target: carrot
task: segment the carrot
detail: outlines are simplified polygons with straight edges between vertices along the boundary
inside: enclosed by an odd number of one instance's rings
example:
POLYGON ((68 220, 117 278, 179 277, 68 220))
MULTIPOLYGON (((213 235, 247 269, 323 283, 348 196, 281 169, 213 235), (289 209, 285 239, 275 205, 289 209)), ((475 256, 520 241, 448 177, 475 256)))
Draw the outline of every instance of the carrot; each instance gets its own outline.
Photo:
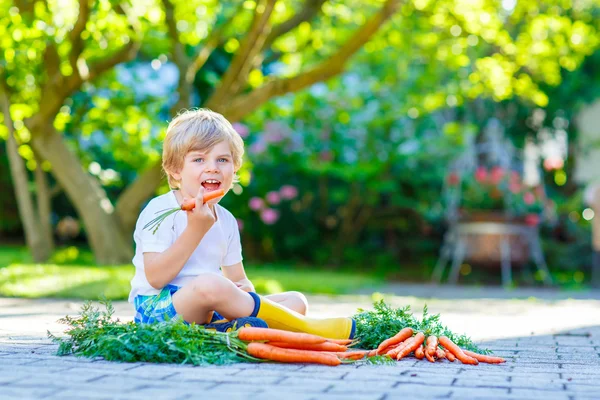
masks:
POLYGON ((247 347, 248 354, 257 358, 288 363, 313 363, 334 366, 340 365, 341 363, 340 359, 335 355, 330 353, 306 350, 288 349, 279 348, 268 344, 256 342, 250 342, 247 347))
POLYGON ((442 359, 446 358, 446 352, 443 350, 439 348, 437 348, 436 353, 436 357, 438 360, 442 360, 442 359))
POLYGON ((238 338, 245 341, 268 341, 292 343, 311 344, 318 344, 323 343, 327 340, 319 336, 305 333, 294 332, 268 328, 243 327, 237 331, 238 338))
POLYGON ((447 360, 451 362, 454 362, 456 358, 453 353, 449 352, 451 351, 446 351, 445 354, 447 360))
POLYGON ((423 346, 419 346, 414 352, 415 357, 420 360, 424 358, 425 356, 424 350, 423 346))
MULTIPOLYGON (((404 347, 406 345, 406 341, 393 345, 389 346, 385 349, 383 354, 388 355, 392 352, 396 352, 400 350, 400 348, 404 347)), ((408 338, 407 341, 409 340, 408 338)))
POLYGON ((419 332, 412 338, 408 339, 402 349, 398 352, 396 356, 396 360, 399 360, 408 355, 422 345, 425 339, 425 335, 421 332, 419 332))
POLYGON ((398 332, 397 334, 392 337, 385 340, 378 346, 377 351, 377 355, 384 353, 384 349, 390 346, 401 342, 409 338, 413 335, 413 331, 410 327, 406 327, 398 332))
POLYGON ((364 358, 369 352, 369 351, 364 350, 362 351, 358 351, 338 352, 333 354, 335 354, 341 359, 347 359, 356 360, 364 358))
POLYGON ((502 363, 506 360, 500 357, 499 357, 483 355, 467 350, 461 350, 468 356, 472 357, 476 359, 481 362, 493 364, 502 363))
POLYGON ((432 335, 427 338, 425 353, 425 357, 431 362, 435 362, 434 356, 435 357, 438 344, 438 339, 436 336, 432 335))
POLYGON ((341 345, 349 345, 353 343, 355 341, 352 339, 333 339, 327 338, 326 341, 328 342, 335 343, 341 345))
POLYGON ((284 348, 304 350, 320 351, 331 352, 345 352, 348 347, 329 342, 325 342, 317 344, 301 343, 275 342, 269 341, 268 344, 275 347, 284 348))
POLYGON ((370 350, 367 354, 367 357, 372 357, 377 355, 377 349, 372 349, 374 350, 370 350))
MULTIPOLYGON (((161 224, 168 216, 181 210, 186 211, 192 211, 195 207, 195 199, 193 198, 191 199, 187 199, 183 202, 181 206, 163 210, 156 213, 161 213, 145 225, 142 229, 151 229, 154 234, 161 224)), ((216 198, 223 196, 225 192, 222 188, 217 190, 208 192, 204 194, 203 198, 203 202, 205 203, 216 198)))
MULTIPOLYGON (((215 199, 219 197, 224 196, 225 192, 222 188, 214 191, 206 192, 203 196, 203 203, 206 203, 211 200, 215 199)), ((185 199, 180 208, 185 211, 192 211, 195 207, 195 198, 185 199)))
POLYGON ((448 338, 444 336, 439 338, 439 343, 445 348, 447 352, 450 352, 464 364, 478 365, 477 359, 466 355, 461 349, 448 338))

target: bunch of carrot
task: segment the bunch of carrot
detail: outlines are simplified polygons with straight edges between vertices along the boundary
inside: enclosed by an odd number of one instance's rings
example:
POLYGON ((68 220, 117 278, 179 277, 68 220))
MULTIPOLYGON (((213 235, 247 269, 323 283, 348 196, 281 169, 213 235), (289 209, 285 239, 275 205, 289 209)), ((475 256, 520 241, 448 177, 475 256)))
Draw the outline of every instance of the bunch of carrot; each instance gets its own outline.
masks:
POLYGON ((477 365, 479 362, 495 364, 505 362, 503 358, 478 354, 461 348, 454 343, 448 338, 444 336, 439 337, 432 335, 426 338, 422 332, 414 333, 412 328, 407 327, 398 332, 396 335, 383 341, 377 348, 369 352, 366 356, 385 355, 396 360, 400 360, 412 354, 418 359, 426 358, 430 362, 446 359, 452 363, 456 359, 465 364, 477 365))
POLYGON ((290 363, 313 363, 334 366, 340 365, 341 363, 361 359, 365 357, 368 351, 348 351, 348 346, 355 343, 350 339, 330 339, 315 335, 304 333, 300 333, 268 328, 243 327, 234 334, 243 341, 248 342, 246 350, 249 355, 259 359, 290 363))

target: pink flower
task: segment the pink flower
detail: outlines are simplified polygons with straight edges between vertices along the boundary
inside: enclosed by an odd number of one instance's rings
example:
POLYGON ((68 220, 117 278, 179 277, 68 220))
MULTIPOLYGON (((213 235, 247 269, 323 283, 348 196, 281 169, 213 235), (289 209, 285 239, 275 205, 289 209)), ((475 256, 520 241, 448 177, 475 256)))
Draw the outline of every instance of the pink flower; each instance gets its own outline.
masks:
POLYGON ((447 180, 448 185, 453 186, 455 186, 459 184, 460 180, 459 175, 453 172, 448 175, 447 180))
POLYGON ((269 208, 265 208, 267 209, 262 210, 260 216, 262 220, 265 224, 270 225, 274 224, 279 218, 279 212, 276 210, 269 208))
POLYGON ((525 223, 530 226, 534 226, 538 225, 540 221, 540 217, 536 214, 527 214, 525 217, 525 223))
POLYGON ((484 183, 487 179, 487 169, 484 167, 478 167, 475 173, 475 177, 476 181, 480 183, 484 183))
POLYGON ((280 195, 278 192, 274 191, 271 191, 266 194, 266 198, 267 202, 273 205, 276 205, 280 203, 281 199, 280 195))
POLYGON ((237 133, 243 138, 246 138, 249 134, 249 130, 247 126, 243 124, 236 122, 237 123, 233 123, 232 126, 237 133))
POLYGON ((535 201, 535 197, 533 193, 529 192, 526 192, 523 196, 523 198, 524 202, 528 205, 532 205, 535 201))
POLYGON ((510 177, 510 181, 516 183, 520 183, 521 179, 521 178, 520 174, 516 171, 512 171, 510 177))
POLYGON ((264 208, 264 204, 265 206, 263 199, 258 197, 252 197, 249 201, 249 205, 250 209, 254 211, 258 211, 264 208))
POLYGON ((252 154, 259 154, 263 153, 266 149, 266 145, 263 142, 259 141, 252 144, 249 149, 252 154))
POLYGON ((288 200, 294 199, 298 194, 298 190, 295 186, 289 185, 283 185, 280 189, 279 193, 283 199, 288 200))
POLYGON ((490 176, 491 180, 493 184, 498 184, 502 179, 504 175, 504 169, 501 167, 497 166, 492 168, 490 176))
POLYGON ((241 232, 242 231, 244 227, 244 223, 242 219, 236 218, 237 224, 238 224, 238 228, 241 232))
POLYGON ((521 191, 521 187, 520 183, 516 182, 511 182, 509 185, 509 189, 511 193, 516 194, 520 192, 521 191))

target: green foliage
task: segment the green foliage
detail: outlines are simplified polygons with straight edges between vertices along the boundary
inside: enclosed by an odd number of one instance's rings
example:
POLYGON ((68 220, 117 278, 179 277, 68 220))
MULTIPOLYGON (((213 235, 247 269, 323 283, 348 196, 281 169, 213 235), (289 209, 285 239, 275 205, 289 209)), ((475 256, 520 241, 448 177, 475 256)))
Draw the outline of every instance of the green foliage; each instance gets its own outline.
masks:
POLYGON ((414 332, 423 332, 426 337, 431 335, 447 337, 460 347, 480 353, 486 354, 490 352, 486 350, 482 353, 482 350, 475 346, 470 338, 465 335, 457 335, 441 324, 439 314, 433 315, 428 314, 427 306, 424 306, 422 317, 419 321, 410 311, 410 306, 399 308, 393 308, 387 304, 382 300, 375 302, 373 311, 365 311, 359 308, 358 313, 352 317, 356 320, 356 337, 360 342, 361 348, 370 349, 375 349, 383 341, 395 335, 402 329, 406 327, 412 328, 414 332))
POLYGON ((57 337, 48 331, 48 335, 55 343, 59 344, 58 355, 66 355, 73 354, 92 358, 100 357, 110 361, 167 363, 190 364, 194 365, 227 364, 244 361, 259 361, 245 353, 246 345, 232 334, 209 331, 195 324, 187 325, 181 320, 164 323, 148 324, 124 323, 111 319, 115 311, 109 301, 103 300, 99 302, 106 307, 106 311, 101 311, 88 301, 84 304, 78 318, 67 316, 58 321, 69 326, 65 337, 57 337))

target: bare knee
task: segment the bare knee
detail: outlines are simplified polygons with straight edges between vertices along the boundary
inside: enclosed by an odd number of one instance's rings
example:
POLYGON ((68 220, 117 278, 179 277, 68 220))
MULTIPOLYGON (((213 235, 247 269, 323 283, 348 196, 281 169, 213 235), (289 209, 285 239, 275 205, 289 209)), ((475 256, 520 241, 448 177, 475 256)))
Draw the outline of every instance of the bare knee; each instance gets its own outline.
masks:
POLYGON ((300 292, 292 291, 293 292, 288 292, 290 300, 290 303, 293 303, 293 309, 297 312, 303 315, 306 315, 308 311, 308 302, 306 296, 300 292))
POLYGON ((220 275, 209 273, 204 273, 195 277, 193 281, 188 284, 195 295, 195 297, 205 305, 209 306, 213 306, 219 303, 222 299, 231 285, 230 281, 220 275))

